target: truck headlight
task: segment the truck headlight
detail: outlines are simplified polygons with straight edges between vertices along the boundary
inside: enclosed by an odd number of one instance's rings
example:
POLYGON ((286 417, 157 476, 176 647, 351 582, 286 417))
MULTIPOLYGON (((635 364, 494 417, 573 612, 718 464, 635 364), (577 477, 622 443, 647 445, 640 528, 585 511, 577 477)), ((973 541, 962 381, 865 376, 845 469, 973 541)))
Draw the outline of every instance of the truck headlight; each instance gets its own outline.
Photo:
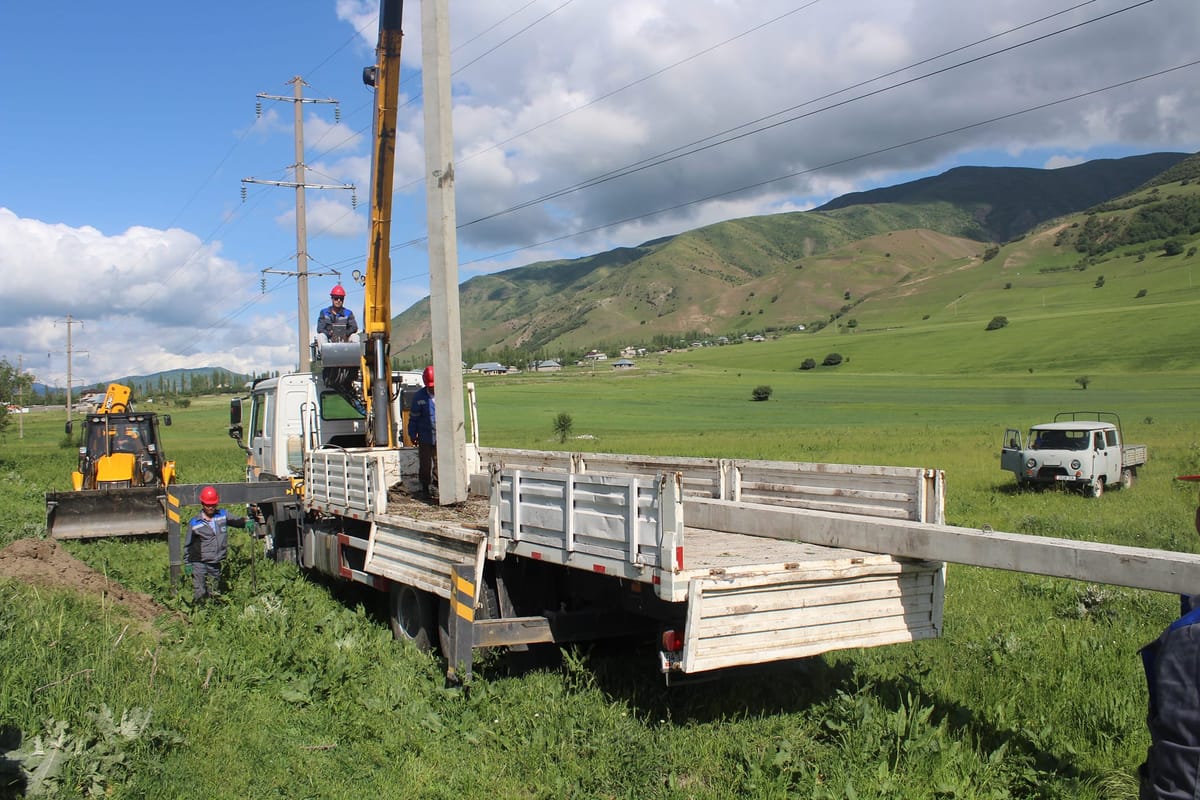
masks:
POLYGON ((1076 459, 1072 459, 1070 463, 1070 470, 1079 470, 1082 465, 1080 460, 1076 459))
POLYGON ((1037 462, 1035 458, 1031 457, 1024 463, 1028 469, 1033 469, 1037 466, 1037 462))

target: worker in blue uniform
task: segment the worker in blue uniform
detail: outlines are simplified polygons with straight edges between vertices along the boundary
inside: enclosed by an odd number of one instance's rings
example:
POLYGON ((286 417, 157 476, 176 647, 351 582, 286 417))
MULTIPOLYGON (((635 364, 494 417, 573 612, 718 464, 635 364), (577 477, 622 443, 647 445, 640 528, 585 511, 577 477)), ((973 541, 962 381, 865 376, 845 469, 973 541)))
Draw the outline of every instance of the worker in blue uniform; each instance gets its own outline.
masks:
POLYGON ((423 388, 417 391, 411 401, 407 432, 410 439, 418 446, 418 475, 422 494, 428 496, 436 482, 436 421, 434 371, 432 366, 427 366, 422 373, 423 388))
MULTIPOLYGON (((1146 760, 1139 770, 1141 800, 1195 800, 1200 797, 1200 594, 1181 596, 1181 616, 1156 640, 1141 650, 1146 675, 1149 697, 1148 726, 1152 742, 1146 760)), ((1200 475, 1186 475, 1177 479, 1200 482, 1200 475)), ((1200 533, 1200 504, 1195 515, 1195 529, 1200 533)))
POLYGON ((219 495, 214 486, 204 486, 200 492, 201 512, 189 521, 184 545, 185 561, 185 572, 191 574, 193 581, 193 601, 200 602, 219 596, 221 589, 221 569, 228 551, 228 527, 244 528, 253 537, 256 523, 253 519, 229 515, 224 509, 219 508, 219 495))

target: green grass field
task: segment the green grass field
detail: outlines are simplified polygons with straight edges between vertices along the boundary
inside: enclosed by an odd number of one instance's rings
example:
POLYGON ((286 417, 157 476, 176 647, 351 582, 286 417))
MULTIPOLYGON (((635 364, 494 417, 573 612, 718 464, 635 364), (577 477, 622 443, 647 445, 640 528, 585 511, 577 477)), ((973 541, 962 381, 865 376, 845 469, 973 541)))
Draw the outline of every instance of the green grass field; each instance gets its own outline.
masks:
MULTIPOLYGON (((937 641, 842 653, 665 689, 649 646, 577 647, 531 671, 510 675, 508 661, 487 660, 469 695, 444 688, 439 661, 394 642, 372 599, 305 579, 291 567, 256 562, 257 592, 251 583, 250 544, 238 537, 230 560, 231 592, 224 605, 196 610, 171 595, 163 541, 69 543, 69 550, 113 579, 179 612, 149 628, 130 621, 120 606, 0 578, 0 725, 8 734, 8 765, 56 739, 63 758, 46 769, 49 796, 210 797, 724 797, 1135 797, 1134 770, 1146 749, 1144 684, 1136 651, 1172 619, 1178 602, 1171 596, 951 565, 949 569, 944 637, 937 641)), ((580 373, 476 380, 483 442, 499 446, 557 448, 553 418, 567 412, 575 423, 566 447, 584 450, 927 466, 946 470, 950 524, 1184 550, 1200 550, 1189 521, 1196 497, 1171 476, 1200 469, 1200 425, 1193 414, 1200 373, 1147 371, 1133 376, 1096 372, 1086 392, 1073 383, 1076 370, 1015 371, 1003 377, 956 371, 917 378, 902 369, 871 375, 854 370, 894 348, 857 335, 821 338, 852 357, 842 368, 799 372, 794 363, 815 338, 802 336, 647 359, 634 374, 580 373), (1135 489, 1092 500, 1066 493, 1016 493, 997 460, 1004 427, 1027 427, 1060 409, 1114 410, 1122 414, 1128 440, 1149 444, 1152 458, 1135 489), (751 402, 750 391, 762 383, 775 389, 769 402, 751 402)), ((43 491, 66 488, 75 452, 62 447, 62 413, 30 415, 21 440, 10 427, 0 461, 9 491, 0 507, 0 544, 42 533, 43 491)), ((244 458, 224 433, 226 401, 214 398, 177 411, 163 437, 184 481, 238 480, 244 458)))
MULTIPOLYGON (((152 596, 172 611, 150 625, 111 600, 0 577, 0 798, 19 796, 10 780, 26 780, 28 796, 280 798, 1132 798, 1146 745, 1144 681, 1137 651, 1177 615, 1177 597, 950 564, 943 638, 909 645, 843 652, 667 689, 650 645, 625 643, 575 647, 540 663, 481 658, 470 693, 445 688, 441 662, 393 641, 377 599, 253 558, 251 543, 235 533, 226 602, 194 610, 171 592, 163 540, 71 542, 67 549, 111 580, 152 596)), ((640 359, 637 369, 619 374, 605 367, 476 379, 482 444, 522 448, 916 466, 945 470, 950 525, 1196 552, 1195 492, 1172 477, 1200 471, 1199 273, 1193 234, 1181 256, 1163 257, 1154 245, 1114 251, 1078 270, 1080 256, 1049 229, 1009 244, 987 261, 944 246, 951 268, 934 281, 923 273, 859 300, 840 327, 640 359), (1064 410, 1114 411, 1122 416, 1127 441, 1148 444, 1151 458, 1134 488, 1094 500, 1063 492, 1019 493, 997 462, 1005 427, 1026 428, 1064 410), (554 420, 569 414, 572 436, 560 446, 554 420), (841 366, 798 369, 831 353, 844 357, 841 366), (758 386, 772 387, 769 402, 750 400, 758 386), (989 332, 984 326, 999 314, 1010 324, 989 332)), ((0 545, 44 535, 44 491, 67 489, 76 457, 57 413, 29 414, 19 439, 14 421, 0 443, 0 545)), ((162 435, 182 482, 239 481, 245 458, 225 434, 226 400, 203 397, 177 412, 162 435)), ((871 245, 828 255, 873 272, 891 249, 923 247, 921 236, 899 244, 881 233, 871 245)))

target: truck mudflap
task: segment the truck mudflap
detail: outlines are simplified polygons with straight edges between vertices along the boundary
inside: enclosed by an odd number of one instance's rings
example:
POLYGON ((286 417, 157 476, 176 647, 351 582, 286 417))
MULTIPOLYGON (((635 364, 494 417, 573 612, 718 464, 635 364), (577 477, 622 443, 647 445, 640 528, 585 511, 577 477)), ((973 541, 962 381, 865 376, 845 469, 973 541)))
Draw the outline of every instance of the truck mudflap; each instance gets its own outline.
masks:
POLYGON ((46 493, 47 531, 53 539, 77 539, 160 534, 167 534, 166 497, 163 487, 148 486, 46 493))

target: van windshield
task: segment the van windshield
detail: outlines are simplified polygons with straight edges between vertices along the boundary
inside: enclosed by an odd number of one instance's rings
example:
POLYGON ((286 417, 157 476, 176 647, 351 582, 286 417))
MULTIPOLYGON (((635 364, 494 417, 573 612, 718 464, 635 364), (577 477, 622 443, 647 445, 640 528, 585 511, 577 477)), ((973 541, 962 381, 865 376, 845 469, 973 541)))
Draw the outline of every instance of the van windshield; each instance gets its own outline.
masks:
POLYGON ((1033 449, 1068 450, 1086 450, 1090 447, 1091 437, 1089 431, 1073 430, 1039 430, 1035 429, 1030 431, 1030 439, 1033 449))

